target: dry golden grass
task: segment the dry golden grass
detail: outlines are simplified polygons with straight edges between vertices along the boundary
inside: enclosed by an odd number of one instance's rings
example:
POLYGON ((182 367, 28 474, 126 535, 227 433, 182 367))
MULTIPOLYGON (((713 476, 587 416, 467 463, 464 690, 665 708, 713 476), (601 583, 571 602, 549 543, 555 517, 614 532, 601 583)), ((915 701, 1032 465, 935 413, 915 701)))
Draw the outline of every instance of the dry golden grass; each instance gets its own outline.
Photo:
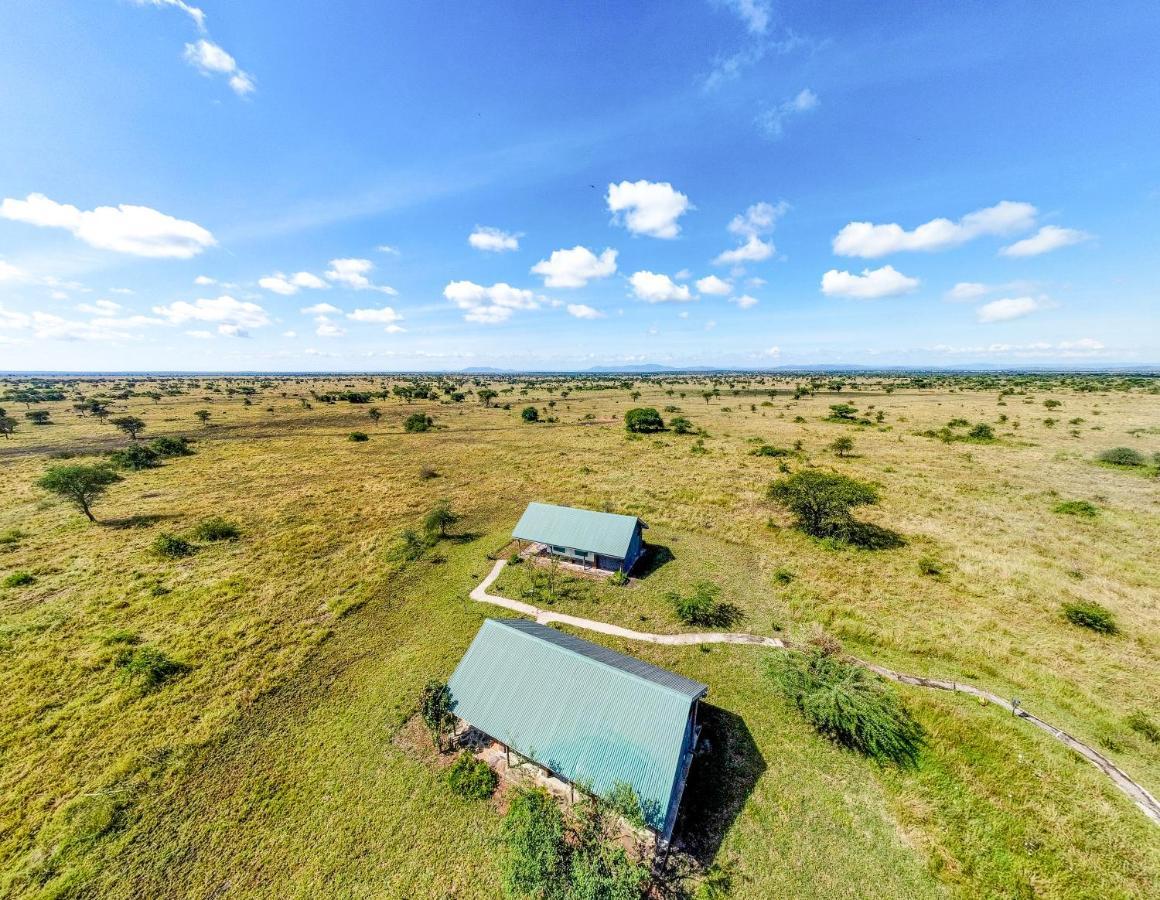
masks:
MULTIPOLYGON (((876 381, 799 400, 757 392, 703 400, 701 383, 662 385, 637 379, 638 403, 623 388, 548 394, 543 384, 498 397, 510 410, 475 403, 375 401, 384 418, 373 424, 362 405, 301 403, 311 390, 375 389, 391 379, 273 380, 248 405, 200 386, 157 402, 136 396, 116 406, 149 422, 144 437, 181 433, 196 439, 194 455, 126 476, 97 508, 98 527, 32 486, 54 453, 109 450, 127 442, 108 425, 72 414, 70 401, 46 403, 58 425, 22 427, 0 447, 0 533, 22 533, 0 547, 0 577, 25 570, 36 582, 0 591, 0 853, 1 885, 14 895, 199 896, 228 888, 232 896, 493 896, 497 890, 495 812, 453 799, 434 773, 391 743, 428 677, 447 676, 488 610, 465 599, 529 499, 640 514, 674 559, 629 589, 585 583, 558 607, 650 631, 681 630, 665 594, 706 578, 742 611, 745 631, 800 634, 820 623, 860 656, 906 671, 966 679, 1010 697, 1103 750, 1155 793, 1160 784, 1160 748, 1124 724, 1135 709, 1160 722, 1160 590, 1155 549, 1160 543, 1160 480, 1092 463, 1109 446, 1159 449, 1160 397, 1140 390, 1081 393, 1062 387, 1009 397, 943 384, 884 393, 876 381), (821 465, 879 484, 884 502, 862 515, 905 536, 906 547, 876 552, 827 547, 796 532, 763 495, 781 460, 750 455, 754 438, 803 450, 787 466, 821 465), (146 695, 120 681, 108 637, 121 630, 191 666, 187 674, 146 695), (396 562, 391 547, 440 498, 450 499, 474 539, 446 542, 418 563, 396 562), (239 523, 242 540, 204 545, 188 560, 161 560, 148 549, 159 532, 186 533, 211 514, 239 523), (629 407, 677 405, 707 436, 662 435, 629 440, 618 423, 629 407), (1122 633, 1104 638, 1065 623, 1061 601, 1094 599, 1114 611, 1122 633), (996 424, 995 444, 949 443, 918 435, 956 418, 996 424), (885 421, 871 428, 827 422, 828 405, 843 400, 885 421), (416 409, 434 415, 439 431, 404 435, 401 421, 416 409), (1094 520, 1053 513, 1058 500, 1089 500, 1100 509, 1094 520), (533 402, 560 422, 523 425, 518 410, 533 402), (842 460, 824 449, 840 433, 854 437, 855 456, 842 460), (919 572, 923 556, 942 563, 938 578, 919 572), (211 428, 193 419, 199 408, 212 411, 211 428), (351 430, 368 432, 368 443, 347 442, 351 430)), ((1160 874, 1155 828, 1089 765, 1015 720, 959 699, 906 691, 932 738, 917 772, 886 772, 812 735, 764 679, 759 651, 618 647, 706 681, 713 703, 742 720, 753 745, 732 762, 762 771, 725 823, 718 861, 732 868, 735 896, 820 896, 1146 896, 1160 874)), ((517 569, 496 586, 513 597, 526 587, 517 569)), ((729 791, 717 783, 704 803, 729 791)))

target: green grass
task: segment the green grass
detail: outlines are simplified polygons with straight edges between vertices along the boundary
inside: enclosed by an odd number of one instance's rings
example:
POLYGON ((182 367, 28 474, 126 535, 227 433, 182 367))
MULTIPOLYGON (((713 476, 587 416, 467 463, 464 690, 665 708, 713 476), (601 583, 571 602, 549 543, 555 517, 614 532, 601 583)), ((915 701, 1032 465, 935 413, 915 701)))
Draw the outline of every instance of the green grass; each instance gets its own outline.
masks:
MULTIPOLYGON (((995 391, 847 388, 840 399, 886 411, 897 432, 860 431, 858 457, 840 460, 825 452, 834 428, 820 421, 837 395, 767 400, 764 391, 704 404, 696 384, 672 386, 685 400, 644 383, 638 404, 623 390, 574 391, 568 399, 519 386, 496 399, 517 409, 556 397, 558 423, 526 427, 513 412, 466 403, 377 401, 383 419, 370 424, 363 406, 312 401, 309 390, 376 389, 384 379, 344 378, 325 383, 277 381, 249 405, 200 386, 186 395, 118 402, 114 414, 144 417, 148 436, 196 436, 195 455, 129 473, 96 508, 98 526, 31 486, 55 453, 98 454, 128 443, 114 429, 53 402, 53 428, 23 426, 0 449, 0 559, 4 572, 35 571, 36 583, 0 592, 0 680, 0 894, 129 897, 228 896, 497 896, 500 799, 470 802, 454 796, 424 734, 416 741, 409 725, 421 686, 449 674, 485 616, 503 613, 466 599, 531 498, 639 514, 649 525, 646 540, 668 550, 660 567, 625 587, 574 578, 552 607, 649 631, 684 632, 668 596, 709 580, 741 617, 730 629, 797 637, 823 626, 855 654, 901 670, 971 681, 1024 704, 1084 740, 1110 739, 1108 754, 1155 793, 1160 785, 1160 749, 1137 724, 1160 719, 1139 685, 1160 681, 1159 591, 1151 558, 1160 536, 1155 510, 1160 484, 1089 463, 1110 441, 1100 432, 999 425, 995 444, 941 444, 911 434, 956 419, 995 421, 995 391), (883 501, 859 516, 904 535, 907 546, 879 551, 827 546, 799 533, 763 497, 778 462, 751 456, 751 438, 802 451, 784 459, 794 472, 815 463, 876 485, 883 501), (681 404, 706 432, 695 455, 687 438, 668 433, 625 441, 622 415, 638 405, 681 404), (452 536, 410 562, 391 552, 443 497, 464 517, 452 536), (198 539, 196 555, 170 560, 150 551, 158 534, 186 536, 215 516, 238 528, 241 540, 198 539), (1105 640, 1066 622, 1059 603, 1087 599, 1112 610, 1124 636, 1105 640), (149 647, 187 668, 150 686, 122 677, 118 659, 149 647), (1098 539, 1045 501, 1045 489, 1099 501, 1098 539), (406 434, 403 420, 418 411, 435 419, 436 430, 406 434), (942 575, 922 574, 922 559, 938 560, 942 575), (192 414, 203 407, 213 414, 206 428, 192 414), (359 428, 371 441, 346 441, 359 428)), ((607 640, 610 645, 709 684, 707 726, 716 754, 691 783, 684 812, 690 843, 703 862, 728 869, 735 897, 1141 896, 1160 878, 1155 828, 1095 769, 1023 722, 960 697, 899 688, 929 737, 914 769, 882 767, 817 735, 764 675, 765 651, 744 647, 667 648, 607 640)), ((1157 427, 1160 401, 1154 394, 1060 392, 1069 407, 1116 433, 1157 427)), ((531 566, 507 567, 495 589, 517 599, 531 587, 531 566)))

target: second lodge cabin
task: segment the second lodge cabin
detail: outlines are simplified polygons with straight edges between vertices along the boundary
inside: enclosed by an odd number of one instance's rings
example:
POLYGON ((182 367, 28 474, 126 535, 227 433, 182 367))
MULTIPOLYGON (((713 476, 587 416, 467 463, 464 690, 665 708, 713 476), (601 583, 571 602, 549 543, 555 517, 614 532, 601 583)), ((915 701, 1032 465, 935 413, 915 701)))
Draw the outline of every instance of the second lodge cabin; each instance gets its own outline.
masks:
POLYGON ((529 505, 513 531, 513 538, 541 545, 547 553, 573 563, 607 571, 622 571, 627 575, 644 553, 643 529, 648 526, 636 516, 621 515, 542 503, 534 502, 529 505))

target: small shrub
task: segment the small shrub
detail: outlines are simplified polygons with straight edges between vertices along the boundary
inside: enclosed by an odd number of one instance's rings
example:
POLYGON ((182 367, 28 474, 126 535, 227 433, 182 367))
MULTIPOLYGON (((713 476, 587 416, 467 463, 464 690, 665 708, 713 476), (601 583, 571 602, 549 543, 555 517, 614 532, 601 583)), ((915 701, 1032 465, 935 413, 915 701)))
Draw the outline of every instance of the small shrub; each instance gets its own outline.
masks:
POLYGON ((158 454, 147 446, 139 445, 132 445, 121 450, 116 451, 109 454, 109 460, 112 465, 118 468, 128 470, 140 470, 157 467, 161 465, 158 454))
POLYGON ((921 574, 934 577, 940 577, 943 573, 943 568, 941 562, 930 556, 922 556, 918 562, 918 567, 921 574))
POLYGON ((33 584, 37 580, 34 576, 27 572, 21 571, 17 571, 6 576, 0 584, 6 588, 20 587, 33 584))
POLYGON ((474 800, 485 800, 493 794, 498 784, 498 778, 495 772, 484 762, 475 758, 469 751, 463 751, 450 768, 447 775, 448 783, 453 793, 465 799, 474 800))
POLYGON ((1141 710, 1135 710, 1125 719, 1125 723, 1134 731, 1153 743, 1160 743, 1160 726, 1141 710))
POLYGON ((791 451, 783 448, 777 447, 767 444, 763 444, 750 451, 751 455, 763 457, 786 457, 791 455, 791 451))
POLYGON ((422 466, 419 471, 419 477, 421 481, 428 481, 439 477, 439 474, 437 470, 430 466, 422 466))
POLYGON ((1118 630, 1113 613, 1101 605, 1093 601, 1071 601, 1063 603, 1062 607, 1065 618, 1071 623, 1078 626, 1088 628, 1101 634, 1115 634, 1118 630))
POLYGON ((401 535, 399 542, 391 552, 392 558, 407 562, 417 561, 423 556, 429 547, 428 542, 414 529, 405 529, 401 535))
POLYGON ((993 428, 989 424, 983 423, 977 423, 968 433, 968 438, 977 441, 993 441, 995 437, 993 428))
POLYGON ((791 570, 781 567, 774 571, 773 576, 773 581, 778 584, 786 585, 792 582, 796 576, 791 570))
POLYGON ((629 584, 629 576, 621 569, 617 569, 608 579, 608 583, 614 586, 623 586, 629 584))
POLYGON ((17 544, 26 536, 20 529, 12 528, 0 533, 0 546, 12 546, 17 544))
POLYGON ((815 730, 839 744, 855 750, 881 762, 907 766, 916 764, 925 739, 923 728, 910 714, 895 691, 879 677, 836 656, 815 650, 807 653, 791 652, 773 656, 770 666, 770 674, 815 730))
POLYGON ((538 422, 540 419, 539 413, 536 407, 532 406, 526 406, 521 413, 521 417, 524 422, 529 424, 538 422))
POLYGON ((222 541, 234 541, 240 537, 240 531, 237 525, 221 517, 212 517, 204 520, 195 527, 193 534, 199 540, 211 542, 222 541))
POLYGON ((1117 447, 1102 452, 1097 456, 1098 461, 1110 465, 1128 467, 1138 467, 1145 465, 1145 459, 1139 452, 1132 448, 1124 447, 1117 447))
POLYGON ((166 682, 189 670, 187 665, 171 658, 162 651, 153 647, 143 646, 121 651, 116 660, 116 665, 121 671, 122 677, 127 683, 135 685, 145 692, 156 690, 166 682))
POLYGON ((184 438, 164 437, 159 437, 149 441, 148 448, 161 457, 176 457, 193 455, 193 451, 188 446, 188 439, 184 438))
POLYGON ((408 416, 404 422, 404 430, 409 433, 419 433, 431 430, 434 426, 434 421, 432 417, 419 411, 408 416))
POLYGON ((364 442, 369 441, 369 435, 364 432, 357 431, 349 433, 347 440, 351 442, 364 442))
POLYGON ((646 823, 644 812, 640 799, 634 788, 630 784, 617 780, 602 798, 606 806, 634 826, 641 829, 646 823))
POLYGON ((1097 516, 1099 511, 1098 508, 1088 501, 1084 500, 1070 500, 1057 503, 1053 508, 1054 513, 1087 518, 1093 518, 1097 516))
MULTIPOLYGON (((670 418, 670 428, 675 434, 682 435, 693 433, 696 430, 693 424, 688 418, 678 415, 670 418)), ((676 411, 677 407, 666 407, 666 411, 676 411)))
POLYGON ((714 626, 721 623, 722 615, 722 606, 717 600, 720 590, 719 586, 703 581, 695 584, 692 591, 688 596, 670 592, 669 596, 678 619, 684 624, 694 626, 714 626))
POLYGON ((192 556, 196 548, 189 542, 178 536, 164 533, 157 536, 152 545, 153 552, 159 556, 172 559, 182 558, 192 556))

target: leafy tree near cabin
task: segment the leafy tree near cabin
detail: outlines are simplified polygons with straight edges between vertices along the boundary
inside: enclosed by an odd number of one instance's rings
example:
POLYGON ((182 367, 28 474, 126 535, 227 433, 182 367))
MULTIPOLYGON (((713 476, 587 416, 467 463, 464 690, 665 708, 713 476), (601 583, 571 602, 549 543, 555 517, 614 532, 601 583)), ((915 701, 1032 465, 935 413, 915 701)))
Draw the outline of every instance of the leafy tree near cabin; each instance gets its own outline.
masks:
POLYGON ((851 510, 856 506, 876 504, 880 498, 874 487, 843 475, 816 471, 802 471, 773 483, 767 490, 769 499, 787 508, 794 516, 798 528, 815 537, 840 536, 852 523, 851 510))
POLYGON ((455 721, 454 704, 447 683, 433 679, 427 682, 420 695, 419 711, 423 721, 430 733, 437 749, 442 753, 444 736, 453 726, 455 721))
POLYGON ((654 433, 664 430, 664 422, 656 408, 648 407, 644 408, 634 408, 625 413, 625 426, 628 431, 634 433, 654 433))
POLYGON ((116 418, 110 419, 110 423, 129 436, 132 440, 136 440, 139 433, 145 429, 146 423, 138 417, 134 416, 122 416, 116 418))
POLYGON ((442 538, 447 537, 447 529, 461 520, 461 516, 453 511, 448 500, 439 500, 424 519, 424 529, 430 534, 437 534, 442 538))
POLYGON ((122 480, 122 477, 105 466, 75 465, 51 466, 36 483, 40 488, 61 497, 77 506, 91 522, 97 522, 91 511, 92 505, 103 496, 109 486, 122 480))

